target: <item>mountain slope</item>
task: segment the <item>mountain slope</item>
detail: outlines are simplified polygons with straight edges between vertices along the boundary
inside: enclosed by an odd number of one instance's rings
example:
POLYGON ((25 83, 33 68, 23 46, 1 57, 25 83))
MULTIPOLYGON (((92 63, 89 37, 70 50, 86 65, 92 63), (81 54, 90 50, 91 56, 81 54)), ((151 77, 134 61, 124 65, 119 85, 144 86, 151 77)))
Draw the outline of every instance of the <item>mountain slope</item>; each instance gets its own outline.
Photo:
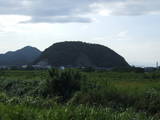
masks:
POLYGON ((19 65, 23 65, 28 64, 32 62, 40 56, 41 52, 41 51, 36 48, 28 46, 26 47, 25 47, 16 51, 12 51, 8 52, 5 54, 0 54, 0 65, 12 65, 10 66, 19 65))
POLYGON ((54 44, 44 51, 41 55, 35 62, 35 64, 38 64, 46 62, 51 65, 54 66, 63 66, 80 67, 84 66, 97 67, 124 67, 129 66, 125 59, 109 48, 101 45, 84 43, 82 42, 60 42, 62 43, 58 43, 54 44))

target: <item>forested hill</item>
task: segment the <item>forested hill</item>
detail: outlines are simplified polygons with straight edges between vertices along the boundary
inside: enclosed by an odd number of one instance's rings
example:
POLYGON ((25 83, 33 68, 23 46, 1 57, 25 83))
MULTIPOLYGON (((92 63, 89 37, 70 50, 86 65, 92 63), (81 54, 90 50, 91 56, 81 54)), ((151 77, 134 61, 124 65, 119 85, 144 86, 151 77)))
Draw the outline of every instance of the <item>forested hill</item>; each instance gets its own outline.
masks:
POLYGON ((12 66, 17 65, 22 65, 29 64, 39 57, 41 53, 41 51, 36 48, 28 46, 25 47, 16 51, 12 51, 8 52, 5 54, 0 54, 0 65, 12 66))
POLYGON ((76 42, 70 41, 72 42, 64 42, 56 43, 51 46, 44 51, 41 55, 34 63, 35 64, 39 64, 44 62, 48 62, 46 63, 53 66, 63 66, 80 67, 103 67, 107 68, 114 67, 124 67, 129 66, 128 64, 123 57, 118 54, 109 48, 101 45, 96 44, 92 44, 81 42, 76 42))

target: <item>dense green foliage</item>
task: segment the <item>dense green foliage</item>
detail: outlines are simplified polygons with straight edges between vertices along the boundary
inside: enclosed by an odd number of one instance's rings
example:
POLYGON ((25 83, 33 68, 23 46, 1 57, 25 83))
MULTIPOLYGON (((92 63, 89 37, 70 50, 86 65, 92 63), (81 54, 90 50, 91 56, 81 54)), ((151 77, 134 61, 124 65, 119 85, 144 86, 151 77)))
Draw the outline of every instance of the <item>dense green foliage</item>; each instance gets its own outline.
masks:
POLYGON ((82 67, 86 66, 99 67, 107 67, 105 68, 112 67, 124 67, 129 66, 127 62, 124 59, 124 58, 119 55, 112 50, 104 46, 95 44, 91 44, 80 42, 60 42, 62 43, 57 43, 52 45, 52 46, 45 50, 37 61, 34 62, 37 63, 41 61, 47 60, 49 63, 50 64, 54 66, 68 66, 73 67, 71 66, 82 67))
POLYGON ((78 120, 92 120, 96 119, 102 120, 107 119, 112 120, 160 120, 160 72, 158 71, 153 72, 149 73, 139 72, 121 72, 103 71, 83 72, 79 70, 72 69, 66 70, 57 70, 53 69, 48 72, 44 70, 24 71, 9 70, 1 71, 0 72, 0 119, 5 120, 42 120, 46 119, 50 120, 54 119, 71 120, 69 119, 78 120))
POLYGON ((80 90, 81 85, 80 85, 82 81, 86 77, 84 77, 80 74, 81 73, 75 70, 73 71, 74 70, 70 70, 60 71, 55 69, 51 69, 50 71, 49 69, 49 74, 51 77, 51 79, 49 80, 47 80, 46 87, 46 95, 54 97, 52 96, 62 96, 63 98, 63 100, 65 100, 69 98, 73 95, 74 95, 75 92, 80 90))
POLYGON ((158 120, 158 117, 157 119, 152 117, 146 117, 146 115, 141 113, 136 113, 133 111, 128 109, 128 110, 120 112, 115 112, 115 111, 111 109, 98 107, 94 108, 95 107, 91 108, 86 106, 76 106, 78 107, 72 106, 54 106, 53 108, 49 109, 41 109, 32 107, 28 107, 20 105, 13 106, 0 104, 0 119, 3 120, 158 120))

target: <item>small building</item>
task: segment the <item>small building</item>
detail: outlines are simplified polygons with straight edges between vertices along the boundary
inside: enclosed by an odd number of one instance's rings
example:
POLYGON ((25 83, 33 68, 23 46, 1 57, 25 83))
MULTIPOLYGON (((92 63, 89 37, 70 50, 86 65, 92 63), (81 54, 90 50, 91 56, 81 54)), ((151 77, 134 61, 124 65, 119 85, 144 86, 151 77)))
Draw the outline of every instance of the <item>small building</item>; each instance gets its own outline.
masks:
POLYGON ((64 66, 60 66, 60 70, 64 70, 66 68, 64 66))
POLYGON ((29 66, 27 65, 22 65, 21 67, 24 69, 25 69, 29 66))
POLYGON ((144 70, 146 72, 152 72, 156 70, 156 68, 152 67, 145 67, 144 70))

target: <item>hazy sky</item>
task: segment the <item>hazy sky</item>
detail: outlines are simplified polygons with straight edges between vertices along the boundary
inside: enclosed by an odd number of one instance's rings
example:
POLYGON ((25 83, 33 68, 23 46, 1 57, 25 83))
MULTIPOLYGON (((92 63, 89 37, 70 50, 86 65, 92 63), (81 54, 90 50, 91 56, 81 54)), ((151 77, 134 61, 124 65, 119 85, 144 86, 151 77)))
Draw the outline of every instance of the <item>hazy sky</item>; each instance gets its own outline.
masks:
POLYGON ((160 0, 0 0, 0 53, 4 53, 10 50, 15 50, 23 47, 29 45, 39 48, 41 50, 43 50, 51 45, 56 42, 67 41, 82 41, 101 44, 109 47, 117 52, 124 57, 131 65, 146 66, 155 66, 156 61, 160 61, 160 0))

